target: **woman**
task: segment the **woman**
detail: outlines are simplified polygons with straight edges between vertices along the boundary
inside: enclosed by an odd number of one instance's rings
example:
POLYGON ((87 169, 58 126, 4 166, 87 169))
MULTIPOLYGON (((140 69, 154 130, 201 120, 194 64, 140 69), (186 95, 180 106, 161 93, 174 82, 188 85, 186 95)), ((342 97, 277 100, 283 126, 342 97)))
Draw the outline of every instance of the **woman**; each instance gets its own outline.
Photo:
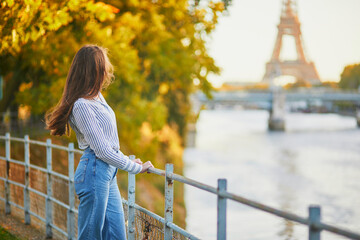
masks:
POLYGON ((120 151, 115 115, 112 109, 106 102, 100 91, 109 85, 113 77, 113 68, 108 58, 106 50, 96 45, 85 45, 75 55, 70 68, 61 100, 55 108, 46 114, 46 124, 52 135, 70 134, 70 126, 75 131, 78 143, 80 149, 85 149, 75 173, 74 180, 76 193, 80 201, 78 212, 78 239, 126 239, 124 215, 120 193, 117 185, 116 176, 118 168, 134 174, 147 172, 149 168, 154 166, 149 161, 143 164, 140 159, 132 161, 120 151))

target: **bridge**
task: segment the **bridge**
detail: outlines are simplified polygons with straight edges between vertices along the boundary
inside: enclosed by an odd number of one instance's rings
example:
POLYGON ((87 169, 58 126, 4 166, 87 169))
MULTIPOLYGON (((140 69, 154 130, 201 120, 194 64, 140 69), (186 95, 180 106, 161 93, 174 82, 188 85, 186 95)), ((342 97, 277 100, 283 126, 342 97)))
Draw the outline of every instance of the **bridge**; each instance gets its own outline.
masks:
MULTIPOLYGON (((272 102, 274 92, 268 91, 227 91, 229 92, 221 91, 211 93, 213 94, 213 99, 208 99, 205 94, 200 92, 196 94, 196 98, 203 104, 209 105, 220 104, 225 105, 227 104, 232 105, 236 105, 241 103, 252 102, 272 102)), ((332 102, 341 101, 346 101, 351 102, 360 103, 360 93, 352 91, 324 91, 308 90, 306 91, 283 91, 284 96, 285 94, 286 101, 291 102, 316 100, 332 102)))
MULTIPOLYGON (((74 154, 82 154, 83 152, 74 148, 74 143, 64 146, 53 144, 49 138, 46 142, 31 140, 27 134, 24 138, 11 137, 9 132, 5 136, 0 136, 0 141, 5 142, 5 156, 0 156, 0 164, 1 168, 0 179, 4 184, 0 186, 0 202, 4 203, 0 208, 5 211, 6 215, 17 215, 24 219, 24 224, 36 226, 44 229, 44 234, 47 238, 76 239, 77 235, 77 228, 78 200, 74 193, 74 171, 75 167, 74 154), (63 151, 67 152, 68 175, 53 171, 52 149, 63 151), (31 163, 30 152, 31 145, 42 146, 46 151, 46 169, 31 163), (11 143, 24 144, 24 159, 11 159, 11 143), (45 187, 41 190, 34 186, 34 182, 43 182, 45 187), (59 221, 59 217, 65 209, 66 215, 64 221, 59 221), (22 198, 17 197, 20 188, 22 198), (58 189, 67 189, 62 192, 58 189), (31 178, 35 175, 36 179, 31 178)), ((227 191, 227 179, 218 179, 218 186, 214 187, 174 173, 173 164, 167 164, 165 170, 150 168, 151 173, 164 177, 164 193, 165 197, 164 218, 138 205, 135 200, 136 179, 134 174, 128 174, 128 198, 123 200, 127 226, 127 236, 129 240, 142 239, 163 239, 167 240, 178 239, 199 239, 198 237, 174 224, 173 219, 174 180, 213 194, 217 195, 217 213, 217 240, 226 240, 227 236, 226 229, 227 201, 230 200, 273 215, 308 226, 308 240, 320 240, 321 232, 325 231, 348 238, 360 240, 360 234, 335 226, 327 224, 321 221, 321 206, 313 205, 309 206, 307 218, 283 210, 274 208, 263 203, 257 202, 227 191)))
POLYGON ((230 107, 252 103, 268 110, 270 114, 269 119, 269 130, 285 130, 285 121, 284 117, 285 111, 285 106, 286 102, 312 102, 319 101, 324 104, 327 104, 331 109, 335 102, 350 102, 357 106, 355 115, 359 128, 360 126, 360 109, 358 108, 360 105, 360 92, 354 91, 333 91, 317 89, 316 88, 307 90, 287 91, 278 88, 271 91, 218 91, 212 93, 213 97, 212 99, 207 98, 205 94, 199 92, 194 95, 192 99, 195 112, 200 111, 201 106, 205 106, 209 109, 213 109, 219 106, 225 106, 230 107))

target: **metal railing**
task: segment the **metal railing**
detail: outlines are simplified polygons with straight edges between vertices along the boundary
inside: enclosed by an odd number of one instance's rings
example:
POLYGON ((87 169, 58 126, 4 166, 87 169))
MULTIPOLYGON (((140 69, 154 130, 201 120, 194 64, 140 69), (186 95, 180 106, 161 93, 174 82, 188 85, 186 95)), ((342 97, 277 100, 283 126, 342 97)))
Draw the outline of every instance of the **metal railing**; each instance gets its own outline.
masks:
POLYGON ((75 239, 75 214, 79 213, 75 207, 74 184, 74 152, 82 153, 82 151, 74 149, 74 143, 69 143, 68 147, 56 145, 51 143, 51 139, 47 139, 46 143, 44 142, 34 140, 30 140, 28 134, 23 138, 10 137, 10 133, 6 133, 5 136, 0 136, 0 139, 5 140, 5 158, 0 155, 0 160, 5 160, 6 162, 5 178, 0 177, 0 180, 3 180, 5 184, 5 198, 0 197, 0 200, 5 201, 5 214, 11 214, 11 205, 23 210, 24 210, 24 216, 25 224, 30 224, 31 219, 30 214, 46 224, 46 237, 50 239, 53 235, 52 229, 55 229, 65 236, 69 239, 75 239), (56 149, 63 150, 68 152, 68 176, 59 173, 52 170, 52 149, 56 149), (52 180, 52 175, 69 182, 68 183, 69 205, 53 197, 52 180), (46 169, 30 163, 30 144, 32 144, 46 147, 46 169), (34 169, 46 174, 46 180, 47 192, 46 194, 34 188, 30 187, 30 169, 34 169), (53 201, 67 210, 67 231, 65 231, 53 223, 53 205, 53 201), (30 210, 30 192, 45 198, 45 217, 38 214, 30 210), (24 166, 25 172, 25 179, 24 184, 9 179, 10 167, 10 163, 24 166), (24 162, 17 160, 11 158, 11 142, 24 142, 24 162), (23 188, 24 196, 23 206, 20 205, 10 200, 10 184, 23 188))
MULTIPOLYGON (((168 164, 166 170, 166 171, 155 169, 150 169, 150 172, 158 175, 165 176, 169 180, 174 180, 217 195, 217 239, 220 240, 226 239, 226 213, 227 209, 226 200, 229 199, 234 201, 277 216, 282 218, 308 226, 309 240, 320 240, 320 234, 323 230, 345 237, 352 239, 360 240, 360 234, 321 222, 321 210, 320 206, 314 205, 309 206, 309 214, 308 219, 289 212, 280 210, 260 203, 234 194, 226 191, 227 187, 227 179, 218 179, 218 187, 216 188, 180 175, 172 173, 172 168, 168 168, 168 164)), ((171 222, 167 222, 165 217, 165 225, 169 227, 173 224, 171 222)))
MULTIPOLYGON (((5 140, 5 157, 0 156, 0 160, 6 160, 6 178, 0 177, 5 183, 5 198, 0 197, 0 200, 5 201, 5 210, 6 214, 11 214, 11 205, 24 210, 24 214, 25 224, 30 224, 30 215, 39 219, 46 224, 46 237, 52 237, 52 227, 70 239, 75 239, 75 216, 78 212, 75 207, 74 184, 74 153, 82 154, 82 151, 74 149, 73 143, 69 143, 68 147, 52 144, 50 138, 45 142, 30 140, 28 136, 21 138, 10 137, 9 132, 4 136, 0 136, 0 139, 5 140), (52 175, 68 181, 69 195, 69 204, 66 204, 53 197, 51 186, 52 186, 52 175), (52 148, 67 151, 68 153, 68 176, 56 172, 52 170, 52 148), (30 168, 34 168, 47 174, 47 195, 29 186, 29 176, 30 168), (46 147, 47 168, 42 168, 30 163, 30 143, 46 147), (53 224, 52 207, 53 202, 58 204, 67 209, 67 232, 53 224), (30 210, 30 201, 29 192, 32 192, 46 198, 46 217, 44 218, 35 213, 30 210), (23 165, 25 169, 25 184, 18 183, 9 179, 9 173, 10 163, 23 165), (10 141, 24 142, 24 162, 12 159, 10 153, 10 141), (10 201, 10 184, 22 187, 24 192, 24 205, 22 206, 10 201)), ((360 240, 360 234, 321 222, 321 210, 319 206, 309 206, 309 212, 307 218, 302 217, 295 214, 277 209, 231 193, 227 191, 227 179, 218 179, 218 184, 217 188, 196 181, 174 173, 172 164, 166 164, 166 170, 162 170, 150 167, 149 172, 161 176, 165 177, 165 201, 164 218, 140 206, 135 203, 135 175, 128 173, 128 199, 122 201, 128 206, 127 211, 127 234, 129 240, 134 240, 136 236, 136 215, 136 211, 146 215, 159 222, 163 225, 162 235, 161 239, 169 240, 174 239, 174 235, 177 234, 186 239, 200 239, 173 223, 173 203, 174 195, 173 188, 174 180, 217 195, 217 240, 226 240, 226 227, 227 199, 234 201, 297 223, 308 226, 309 240, 320 240, 321 231, 326 231, 352 239, 356 239, 360 240)))
MULTIPOLYGON (((31 220, 30 216, 34 216, 45 224, 46 237, 49 238, 53 237, 53 228, 61 234, 69 239, 76 239, 76 228, 77 226, 75 216, 78 212, 75 206, 74 171, 74 153, 82 154, 84 151, 74 149, 74 143, 69 143, 68 147, 52 144, 51 139, 49 139, 45 142, 30 140, 28 134, 24 138, 12 137, 7 132, 4 136, 0 136, 0 140, 5 140, 5 157, 0 155, 0 160, 5 161, 5 178, 0 175, 0 180, 4 181, 4 197, 0 197, 0 200, 5 203, 5 214, 11 214, 11 205, 24 211, 24 220, 25 224, 30 224, 31 220), (68 155, 68 176, 57 172, 53 171, 52 166, 52 149, 67 151, 68 155), (46 169, 30 163, 30 144, 46 147, 46 169), (53 196, 53 176, 68 181, 68 204, 53 196), (30 186, 30 169, 34 169, 46 174, 46 194, 30 186), (54 223, 53 207, 54 202, 67 210, 67 226, 66 230, 62 229, 54 223), (41 216, 35 212, 31 210, 30 192, 42 197, 45 199, 45 216, 41 216), (24 177, 24 184, 10 179, 10 164, 16 164, 24 167, 25 174, 24 177), (19 142, 24 144, 24 162, 11 158, 11 142, 19 142), (24 195, 23 206, 11 201, 10 186, 11 184, 23 189, 23 197, 24 195)), ((136 231, 142 231, 139 229, 135 229, 135 219, 136 211, 147 215, 156 221, 165 224, 165 219, 136 204, 135 203, 135 175, 129 174, 128 200, 122 199, 123 203, 128 205, 127 213, 128 217, 128 225, 127 230, 129 239, 135 239, 136 231)), ((199 239, 173 223, 169 227, 165 227, 163 231, 160 231, 160 234, 165 236, 165 239, 173 239, 167 237, 173 229, 179 237, 174 239, 199 239)), ((168 222, 170 218, 172 223, 172 211, 173 197, 167 201, 167 208, 169 212, 165 213, 165 218, 168 222)), ((173 192, 172 188, 168 183, 166 186, 166 196, 173 196, 173 192)), ((150 222, 145 219, 145 224, 150 222)))

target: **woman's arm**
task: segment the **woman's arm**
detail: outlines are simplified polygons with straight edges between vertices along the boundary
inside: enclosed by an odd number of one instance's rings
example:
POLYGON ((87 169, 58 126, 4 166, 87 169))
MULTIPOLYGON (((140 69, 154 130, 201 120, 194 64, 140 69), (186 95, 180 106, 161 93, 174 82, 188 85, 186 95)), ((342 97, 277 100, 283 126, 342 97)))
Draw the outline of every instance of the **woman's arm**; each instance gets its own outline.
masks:
POLYGON ((142 166, 139 164, 130 160, 128 156, 124 155, 120 150, 120 154, 115 151, 111 146, 108 140, 106 139, 103 131, 99 121, 96 117, 95 112, 85 103, 80 101, 76 101, 73 107, 72 113, 75 119, 76 125, 83 135, 87 143, 89 143, 91 149, 94 150, 96 156, 107 163, 125 171, 136 174, 142 171, 142 166))

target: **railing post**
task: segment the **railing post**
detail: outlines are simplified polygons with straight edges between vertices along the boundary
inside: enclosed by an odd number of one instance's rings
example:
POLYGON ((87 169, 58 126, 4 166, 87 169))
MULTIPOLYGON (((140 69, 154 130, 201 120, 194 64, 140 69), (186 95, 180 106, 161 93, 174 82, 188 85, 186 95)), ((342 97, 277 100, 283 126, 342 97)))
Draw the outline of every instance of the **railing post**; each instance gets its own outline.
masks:
POLYGON ((30 136, 26 135, 24 137, 24 149, 25 169, 25 178, 24 197, 24 212, 25 224, 30 224, 31 219, 30 218, 30 212, 29 214, 30 208, 30 204, 29 185, 29 174, 30 154, 29 141, 29 137, 30 136))
POLYGON ((312 225, 318 223, 319 223, 321 219, 321 210, 319 206, 315 205, 309 207, 309 240, 320 240, 320 230, 319 230, 312 225))
POLYGON ((68 237, 69 240, 75 239, 75 224, 76 226, 75 219, 74 211, 75 205, 75 201, 74 190, 75 192, 74 185, 74 145, 73 143, 69 143, 68 158, 68 167, 69 173, 68 171, 69 180, 68 184, 69 190, 69 205, 67 221, 68 237))
POLYGON ((10 200, 10 189, 9 178, 10 162, 9 162, 11 154, 10 153, 10 133, 6 133, 5 138, 6 138, 5 141, 6 161, 6 172, 5 191, 5 212, 6 214, 10 214, 11 213, 10 200))
POLYGON ((46 142, 46 152, 47 172, 47 187, 46 208, 46 237, 48 238, 52 238, 52 228, 51 224, 53 223, 52 214, 52 203, 51 199, 52 195, 52 177, 51 173, 52 169, 52 156, 51 139, 47 139, 46 142))
MULTIPOLYGON (((128 173, 128 231, 128 240, 135 240, 135 207, 134 209, 135 203, 135 189, 136 183, 135 174, 128 173)), ((134 155, 129 155, 130 159, 134 161, 135 157, 134 155)))
POLYGON ((173 185, 174 181, 171 179, 173 172, 173 164, 166 164, 165 173, 166 171, 165 178, 165 210, 164 217, 165 215, 164 234, 164 240, 172 240, 173 234, 173 230, 167 226, 168 223, 172 223, 173 221, 173 185))
MULTIPOLYGON (((227 205, 226 198, 222 197, 219 195, 218 195, 217 206, 217 213, 218 211, 217 218, 217 239, 220 240, 226 240, 226 217, 227 205)), ((225 179, 218 179, 218 194, 222 193, 227 191, 227 180, 225 179)))

